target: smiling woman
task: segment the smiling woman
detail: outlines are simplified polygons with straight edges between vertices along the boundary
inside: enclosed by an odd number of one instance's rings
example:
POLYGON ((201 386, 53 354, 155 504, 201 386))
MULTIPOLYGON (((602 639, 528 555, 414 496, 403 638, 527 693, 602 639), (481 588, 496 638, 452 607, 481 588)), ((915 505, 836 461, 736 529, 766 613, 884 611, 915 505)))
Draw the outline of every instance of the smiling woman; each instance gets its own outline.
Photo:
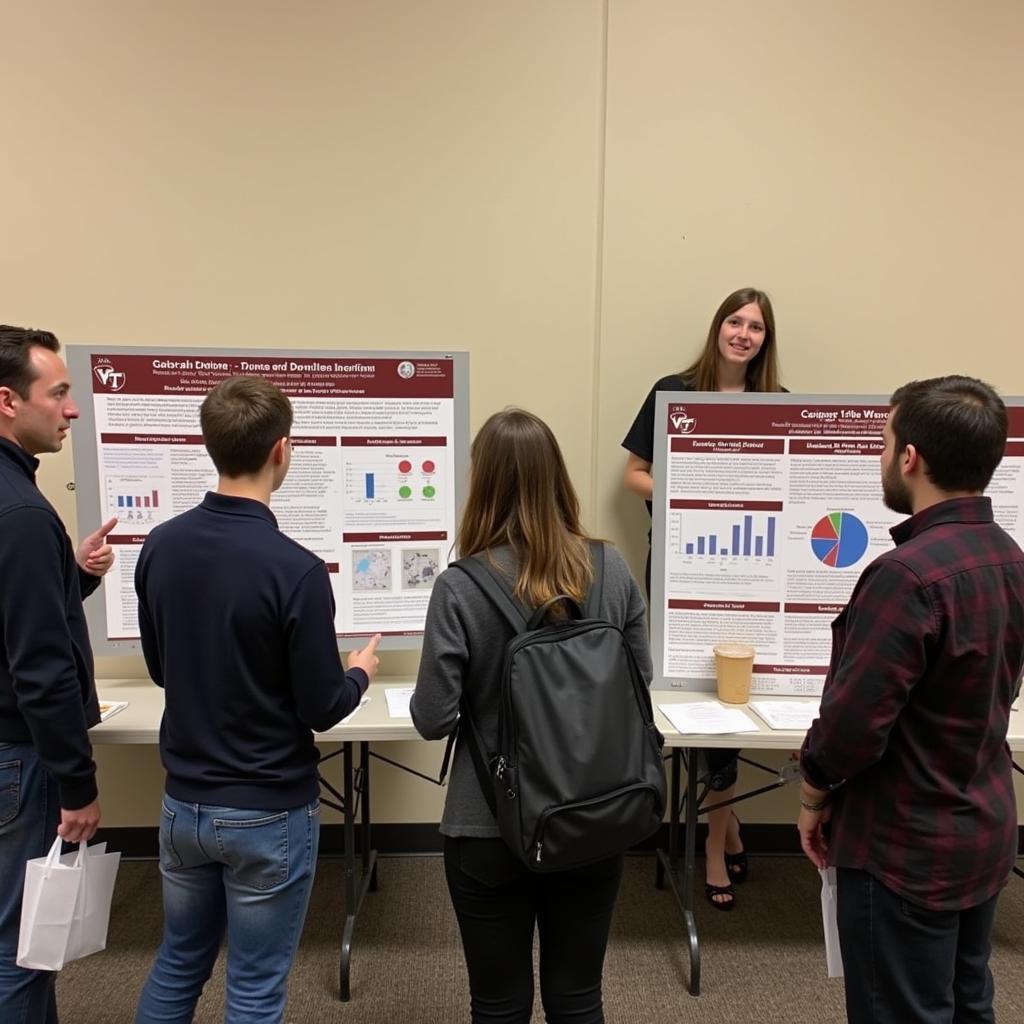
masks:
MULTIPOLYGON (((643 497, 650 513, 654 486, 652 474, 656 399, 658 391, 711 392, 778 392, 786 390, 779 384, 774 313, 768 295, 759 289, 743 288, 728 295, 713 316, 701 355, 688 368, 658 380, 649 393, 622 444, 629 454, 623 480, 625 488, 643 497)), ((729 807, 708 813, 706 896, 719 910, 731 910, 736 902, 732 883, 745 881, 748 869, 737 818, 729 807)), ((734 794, 739 750, 705 750, 703 756, 709 786, 717 792, 716 802, 727 802, 734 794)), ((650 555, 648 551, 645 579, 649 599, 650 595, 650 555)))

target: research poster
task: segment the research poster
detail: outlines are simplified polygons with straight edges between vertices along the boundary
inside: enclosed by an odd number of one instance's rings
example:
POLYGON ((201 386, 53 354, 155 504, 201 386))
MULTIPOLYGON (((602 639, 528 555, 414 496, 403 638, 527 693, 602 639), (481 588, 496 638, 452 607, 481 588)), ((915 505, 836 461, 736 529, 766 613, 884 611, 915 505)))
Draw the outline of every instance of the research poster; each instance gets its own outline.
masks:
MULTIPOLYGON (((881 499, 880 466, 882 432, 889 410, 887 398, 778 395, 662 394, 658 396, 652 545, 652 631, 656 686, 663 688, 714 689, 713 645, 725 641, 743 641, 756 647, 752 693, 820 696, 831 651, 831 623, 845 605, 862 570, 892 544, 889 528, 906 518, 887 509, 881 499)), ((987 492, 992 499, 996 520, 1024 546, 1024 406, 1009 399, 1010 433, 1006 453, 987 492)))
POLYGON ((345 638, 380 632, 392 638, 420 636, 434 579, 446 566, 454 538, 463 471, 466 419, 462 407, 466 373, 457 356, 427 353, 390 354, 160 351, 91 350, 74 356, 87 372, 93 449, 91 465, 82 473, 76 436, 76 476, 94 478, 95 489, 80 495, 80 506, 95 507, 99 522, 117 515, 119 523, 109 538, 118 555, 103 592, 105 638, 113 644, 138 638, 137 604, 132 579, 141 548, 151 528, 199 503, 207 490, 215 489, 218 476, 202 442, 198 410, 209 389, 231 375, 260 375, 276 383, 291 399, 294 413, 291 468, 283 485, 272 497, 271 508, 282 531, 326 561, 336 603, 336 633, 345 638))

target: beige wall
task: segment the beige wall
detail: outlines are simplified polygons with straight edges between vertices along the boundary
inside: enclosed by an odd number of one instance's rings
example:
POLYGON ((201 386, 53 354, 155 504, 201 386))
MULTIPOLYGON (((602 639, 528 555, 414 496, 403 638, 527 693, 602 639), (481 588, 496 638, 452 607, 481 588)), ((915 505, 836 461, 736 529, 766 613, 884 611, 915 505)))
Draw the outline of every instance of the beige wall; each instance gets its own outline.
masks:
MULTIPOLYGON (((497 406, 519 402, 548 419, 562 442, 592 528, 616 541, 641 568, 646 527, 640 502, 620 492, 621 437, 652 380, 691 359, 723 294, 750 282, 775 298, 786 384, 793 390, 885 392, 912 376, 957 371, 984 375, 1010 393, 1024 393, 1024 359, 1014 303, 1024 212, 1018 173, 1024 157, 1017 105, 1024 92, 1024 7, 1014 0, 870 0, 695 3, 665 0, 432 0, 130 3, 126 0, 54 1, 32 7, 0 0, 5 56, 0 68, 0 238, 0 319, 54 329, 65 342, 146 345, 237 345, 469 349, 471 353, 473 427, 497 406)), ((155 824, 160 774, 155 750, 100 750, 105 821, 108 825, 155 824)), ((374 776, 377 820, 436 820, 441 792, 379 764, 374 776)), ((73 527, 70 456, 47 459, 40 482, 73 527)), ((439 763, 439 747, 405 743, 386 752, 430 771, 439 763)), ((790 820, 788 795, 746 810, 747 819, 790 820)), ((100 677, 142 674, 138 659, 101 659, 100 677)), ((390 655, 386 672, 410 675, 414 656, 390 655)))

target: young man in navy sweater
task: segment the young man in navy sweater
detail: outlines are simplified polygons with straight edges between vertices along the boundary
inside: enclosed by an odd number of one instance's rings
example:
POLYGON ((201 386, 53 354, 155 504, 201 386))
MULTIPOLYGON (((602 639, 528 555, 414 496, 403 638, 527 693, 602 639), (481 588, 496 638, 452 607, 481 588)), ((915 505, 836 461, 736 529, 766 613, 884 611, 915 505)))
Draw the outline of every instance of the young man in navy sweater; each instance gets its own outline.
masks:
POLYGON ((0 325, 0 580, 4 581, 0 599, 0 1020, 5 1024, 57 1024, 53 973, 21 969, 16 960, 26 860, 44 855, 58 833, 68 842, 88 841, 100 822, 95 766, 87 730, 100 720, 93 676, 93 661, 82 603, 113 564, 113 552, 105 537, 118 521, 112 519, 82 541, 76 552, 58 515, 36 486, 37 454, 59 452, 72 422, 79 414, 56 338, 51 332, 0 325))
POLYGON ((317 759, 312 732, 327 730, 356 708, 378 665, 376 636, 343 667, 336 646, 333 598, 325 562, 281 533, 268 503, 289 469, 292 410, 286 395, 263 377, 238 377, 222 382, 205 398, 200 415, 204 441, 219 474, 218 486, 197 507, 153 529, 143 547, 135 575, 143 653, 152 679, 166 690, 160 745, 167 780, 159 833, 165 921, 163 941, 141 996, 136 1022, 190 1021, 227 929, 227 1021, 279 1022, 283 1016, 287 977, 299 941, 315 870, 319 833, 317 759))

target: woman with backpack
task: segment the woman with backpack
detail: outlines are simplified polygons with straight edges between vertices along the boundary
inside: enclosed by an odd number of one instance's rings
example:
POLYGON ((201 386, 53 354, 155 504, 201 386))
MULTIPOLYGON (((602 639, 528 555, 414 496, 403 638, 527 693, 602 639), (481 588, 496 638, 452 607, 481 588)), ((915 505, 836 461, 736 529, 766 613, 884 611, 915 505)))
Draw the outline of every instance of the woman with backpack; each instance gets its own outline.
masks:
MULTIPOLYGON (((774 313, 768 295, 758 289, 743 288, 727 296, 714 315, 701 355, 686 369, 662 378, 653 385, 622 444, 629 454, 623 480, 626 489, 643 497, 650 514, 654 483, 651 473, 654 457, 655 411, 657 392, 785 392, 779 381, 774 313)), ((739 821, 730 806, 708 813, 708 836, 706 844, 706 898, 718 910, 731 911, 736 903, 733 883, 746 881, 748 864, 739 829, 739 821)), ((739 749, 707 749, 703 753, 715 802, 731 800, 735 793, 739 749)), ((645 574, 646 590, 650 597, 650 551, 645 574)))
MULTIPOLYGON (((446 878, 459 925, 469 974, 473 1024, 529 1024, 534 996, 533 951, 534 928, 539 931, 541 1000, 549 1024, 603 1024, 602 967, 623 864, 622 852, 567 870, 531 870, 502 838, 498 823, 480 779, 480 751, 498 751, 499 704, 506 644, 518 634, 468 573, 452 565, 435 581, 427 614, 421 662, 410 710, 417 729, 426 740, 449 736, 459 724, 460 704, 468 710, 455 751, 442 821, 446 878)), ((456 543, 462 559, 472 556, 490 570, 497 570, 519 604, 533 610, 562 594, 585 607, 595 573, 590 544, 580 524, 578 500, 555 437, 543 421, 523 410, 507 409, 490 417, 477 434, 471 449, 470 485, 456 543)), ((646 692, 651 675, 644 599, 623 560, 610 545, 603 545, 603 577, 596 615, 621 630, 627 652, 646 692)), ((556 605, 551 615, 568 615, 556 605)))

